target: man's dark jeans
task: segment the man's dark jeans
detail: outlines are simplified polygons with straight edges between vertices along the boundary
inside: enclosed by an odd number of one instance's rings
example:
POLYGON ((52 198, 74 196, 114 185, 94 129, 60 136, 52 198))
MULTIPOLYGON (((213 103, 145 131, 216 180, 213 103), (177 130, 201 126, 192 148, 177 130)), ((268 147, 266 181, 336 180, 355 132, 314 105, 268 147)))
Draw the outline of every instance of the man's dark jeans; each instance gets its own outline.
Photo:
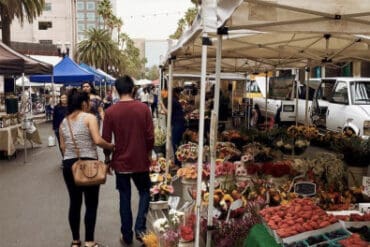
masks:
POLYGON ((149 172, 143 172, 141 173, 136 173, 122 174, 116 173, 116 187, 119 192, 120 200, 121 232, 126 243, 131 243, 133 238, 133 233, 132 229, 133 221, 131 206, 131 177, 139 193, 139 199, 138 212, 134 228, 136 236, 140 236, 142 234, 146 232, 146 218, 149 208, 151 180, 150 182, 149 172))

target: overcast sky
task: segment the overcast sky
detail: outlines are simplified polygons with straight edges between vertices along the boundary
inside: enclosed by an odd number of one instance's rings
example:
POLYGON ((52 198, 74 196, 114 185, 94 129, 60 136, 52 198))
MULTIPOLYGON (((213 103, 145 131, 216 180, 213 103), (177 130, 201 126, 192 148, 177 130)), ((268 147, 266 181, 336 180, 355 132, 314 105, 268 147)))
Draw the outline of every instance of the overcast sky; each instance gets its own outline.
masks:
POLYGON ((188 8, 193 6, 190 0, 117 0, 117 15, 122 18, 124 23, 123 28, 123 32, 127 33, 132 38, 159 39, 167 39, 169 35, 175 32, 178 20, 184 16, 184 14, 188 8))

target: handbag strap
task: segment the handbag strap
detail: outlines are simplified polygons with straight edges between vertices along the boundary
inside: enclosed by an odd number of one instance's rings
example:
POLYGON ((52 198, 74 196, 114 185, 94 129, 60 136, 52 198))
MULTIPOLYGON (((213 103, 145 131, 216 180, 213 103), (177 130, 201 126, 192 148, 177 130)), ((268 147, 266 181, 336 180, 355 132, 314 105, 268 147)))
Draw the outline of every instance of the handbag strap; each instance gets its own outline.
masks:
POLYGON ((77 148, 77 144, 73 134, 72 129, 69 118, 67 117, 66 116, 68 126, 70 131, 71 137, 75 147, 75 151, 77 155, 78 159, 80 159, 80 151, 78 147, 77 148))

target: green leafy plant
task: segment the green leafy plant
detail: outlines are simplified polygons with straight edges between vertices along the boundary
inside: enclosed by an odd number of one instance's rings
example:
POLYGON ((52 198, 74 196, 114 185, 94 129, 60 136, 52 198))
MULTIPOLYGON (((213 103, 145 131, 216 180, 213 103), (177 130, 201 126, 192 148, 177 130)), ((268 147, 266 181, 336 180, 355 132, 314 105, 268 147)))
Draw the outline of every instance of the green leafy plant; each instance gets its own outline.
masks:
POLYGON ((342 135, 333 139, 331 144, 331 148, 335 151, 343 155, 343 159, 348 165, 355 166, 366 166, 370 164, 370 139, 363 139, 358 136, 350 136, 342 135))

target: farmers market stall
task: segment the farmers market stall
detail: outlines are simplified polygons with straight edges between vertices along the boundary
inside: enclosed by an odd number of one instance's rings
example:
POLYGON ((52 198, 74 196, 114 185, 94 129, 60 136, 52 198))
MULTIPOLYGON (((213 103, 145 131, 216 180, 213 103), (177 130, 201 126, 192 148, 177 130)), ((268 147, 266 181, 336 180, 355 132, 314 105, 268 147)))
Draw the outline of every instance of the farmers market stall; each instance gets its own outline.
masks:
MULTIPOLYGON (((307 3, 300 3, 302 8, 296 6, 291 8, 288 7, 289 4, 293 4, 290 0, 288 5, 287 1, 279 1, 279 3, 267 3, 264 1, 235 1, 231 3, 226 1, 218 2, 220 10, 217 14, 222 23, 216 27, 221 27, 235 10, 240 11, 238 15, 233 16, 233 20, 231 23, 235 26, 231 27, 242 32, 241 27, 253 28, 255 19, 248 15, 248 18, 241 18, 241 14, 261 13, 256 10, 264 11, 263 10, 269 11, 279 9, 283 9, 283 11, 274 13, 278 16, 280 26, 287 24, 291 24, 291 26, 284 26, 285 29, 291 31, 291 33, 282 34, 278 33, 269 33, 265 36, 252 36, 255 40, 250 38, 251 32, 247 35, 239 35, 239 38, 243 37, 244 41, 232 43, 238 38, 236 34, 234 41, 231 34, 228 39, 223 40, 221 35, 217 39, 217 49, 213 49, 211 52, 217 51, 217 54, 213 53, 216 63, 216 75, 218 74, 216 81, 215 107, 216 111, 211 114, 211 126, 218 126, 217 125, 217 117, 219 85, 219 74, 221 69, 221 50, 222 46, 221 42, 229 42, 229 47, 225 47, 225 51, 230 50, 229 57, 234 56, 231 60, 229 68, 235 71, 237 68, 245 70, 244 66, 251 61, 255 67, 265 70, 269 67, 271 68, 284 65, 287 66, 304 67, 308 65, 308 60, 316 61, 317 66, 324 62, 338 61, 343 61, 355 53, 360 54, 364 47, 358 37, 350 36, 344 38, 347 42, 334 42, 342 45, 336 49, 337 53, 333 52, 328 58, 328 44, 331 37, 321 35, 331 31, 337 34, 339 26, 329 17, 340 16, 332 11, 337 9, 336 2, 332 1, 325 4, 322 10, 332 14, 323 13, 316 11, 308 10, 304 11, 303 7, 308 8, 307 3), (302 34, 294 33, 294 29, 301 33, 302 29, 302 25, 297 24, 297 13, 288 15, 291 19, 287 18, 283 22, 281 12, 297 11, 304 14, 300 15, 303 19, 309 17, 316 19, 311 15, 319 14, 322 18, 323 23, 316 25, 317 21, 311 26, 306 26, 307 29, 313 29, 317 32, 322 32, 320 36, 311 37, 311 34, 302 34), (282 44, 291 45, 293 41, 296 45, 303 40, 297 51, 291 47, 287 47, 287 52, 283 54, 284 49, 280 48, 282 44), (235 43, 248 45, 247 52, 243 53, 241 47, 235 45, 235 43), (238 26, 235 23, 243 20, 251 21, 249 23, 238 26), (271 44, 267 43, 261 45, 261 42, 270 42, 275 41, 271 44), (234 55, 236 50, 240 51, 239 55, 234 55), (255 45, 250 45, 250 41, 255 42, 255 45), (265 52, 261 52, 261 48, 265 48, 265 52), (315 44, 318 44, 309 51, 314 44, 315 44), (350 47, 359 49, 346 49, 350 47), (314 57, 312 53, 318 53, 314 57), (239 62, 239 58, 245 60, 239 62), (266 5, 272 8, 265 8, 266 5), (220 11, 225 9, 229 11, 220 11), (284 63, 280 62, 286 59, 284 63), (228 16, 223 19, 224 15, 228 16), (240 6, 244 3, 244 7, 240 6), (262 7, 257 4, 262 4, 262 7), (278 48, 274 47, 275 44, 278 48)), ((207 9, 209 2, 205 1, 203 5, 203 16, 196 19, 195 24, 185 35, 185 39, 180 39, 178 45, 171 53, 172 58, 177 56, 176 67, 174 67, 174 59, 171 59, 169 67, 170 79, 169 84, 171 85, 172 81, 172 74, 174 69, 180 64, 180 59, 181 55, 198 59, 198 62, 191 61, 183 59, 184 63, 189 62, 182 67, 189 69, 188 65, 192 64, 194 69, 201 69, 202 78, 201 83, 201 99, 198 141, 198 154, 196 167, 189 174, 197 173, 197 186, 195 211, 196 215, 196 220, 195 245, 199 245, 201 213, 201 206, 203 194, 202 189, 202 176, 199 175, 204 173, 203 158, 203 151, 206 150, 203 145, 204 119, 205 79, 208 66, 215 66, 211 63, 211 59, 207 60, 207 46, 212 43, 208 36, 216 30, 207 29, 206 24, 212 23, 198 23, 202 18, 206 18, 204 9, 207 9), (202 32, 202 39, 197 38, 201 32, 202 32), (189 56, 190 51, 194 53, 189 56), (200 54, 203 56, 200 61, 200 54), (201 40, 202 44, 198 43, 201 40), (200 51, 199 47, 202 47, 200 51)), ((216 166, 216 158, 217 132, 211 127, 210 136, 210 157, 211 163, 210 167, 209 194, 204 201, 208 201, 208 220, 207 227, 213 227, 212 220, 215 215, 212 209, 214 205, 214 199, 217 198, 221 199, 223 205, 215 205, 222 208, 220 214, 221 219, 229 219, 227 215, 231 214, 232 209, 241 208, 240 204, 246 205, 242 199, 237 197, 238 193, 234 193, 235 198, 231 198, 230 194, 222 191, 214 190, 216 166), (234 201, 239 203, 233 205, 234 201), (241 204, 238 200, 242 200, 241 204)), ((284 193, 286 196, 286 201, 294 200, 294 194, 290 194, 292 190, 290 186, 283 194, 279 192, 276 195, 276 190, 265 193, 272 187, 270 182, 264 178, 262 181, 256 180, 253 184, 253 189, 246 194, 252 202, 256 201, 260 201, 259 206, 264 206, 268 200, 264 197, 274 193, 274 202, 283 203, 279 199, 284 193)), ((289 155, 296 155, 296 151, 303 148, 308 145, 304 140, 300 140, 293 137, 289 139, 281 138, 281 141, 275 145, 282 151, 290 151, 289 155)), ((325 194, 321 195, 326 203, 326 195, 330 198, 329 202, 337 206, 347 205, 346 199, 343 199, 340 194, 335 195, 331 188, 320 185, 322 191, 328 190, 329 195, 325 194)), ((314 180, 315 172, 323 177, 316 178, 320 181, 325 176, 326 172, 329 167, 325 166, 315 169, 309 166, 309 162, 304 162, 308 168, 306 174, 300 174, 305 179, 314 180)), ((268 171, 272 173, 267 175, 276 175, 276 171, 280 171, 279 167, 284 165, 280 163, 278 166, 272 165, 257 165, 256 168, 252 162, 242 165, 249 166, 259 170, 268 171)), ((361 18, 367 14, 361 14, 358 19, 350 18, 336 18, 343 24, 349 24, 346 22, 361 22, 365 25, 361 18)), ((225 167, 232 167, 227 159, 219 162, 222 168, 220 170, 227 173, 229 170, 225 167)), ((348 6, 340 6, 343 11, 344 15, 354 13, 353 5, 348 6)), ((357 30, 357 33, 367 32, 363 25, 357 26, 362 30, 357 30)), ((276 20, 267 23, 267 29, 271 27, 276 20)), ((347 189, 339 192, 346 194, 347 189)), ((226 64, 226 59, 222 59, 222 63, 226 64)), ((208 14, 213 13, 210 7, 208 14)), ((278 184, 276 181, 282 182, 275 179, 274 185, 278 184)), ((349 32, 349 30, 341 30, 341 32, 349 32)), ((257 25, 254 27, 263 27, 263 25, 257 25)), ((221 29, 218 34, 223 34, 221 29)), ((254 161, 247 158, 246 161, 254 161)), ((244 194, 244 190, 238 192, 244 194)), ((350 195, 342 195, 345 198, 350 195)), ((284 167, 291 167, 285 164, 284 167)), ((321 9, 321 4, 317 4, 321 9)), ((169 87, 169 92, 171 92, 171 87, 169 87)), ((270 144, 274 143, 270 139, 270 144)), ((288 180, 293 178, 288 176, 288 180)), ((206 245, 210 244, 209 240, 206 245)), ((253 71, 252 67, 249 71, 253 71)), ((169 141, 167 138, 167 146, 169 141)), ((244 189, 248 187, 244 185, 244 189)), ((258 14, 253 17, 258 17, 258 14)), ((362 4, 358 2, 359 6, 362 4)), ((311 7, 316 5, 309 5, 311 7)), ((194 230, 194 225, 190 225, 192 226, 194 230)), ((169 124, 166 126, 169 128, 169 124)), ((334 175, 338 175, 336 172, 334 175)), ((244 172, 244 174, 249 174, 244 172)), ((336 181, 341 182, 341 180, 336 181)))

